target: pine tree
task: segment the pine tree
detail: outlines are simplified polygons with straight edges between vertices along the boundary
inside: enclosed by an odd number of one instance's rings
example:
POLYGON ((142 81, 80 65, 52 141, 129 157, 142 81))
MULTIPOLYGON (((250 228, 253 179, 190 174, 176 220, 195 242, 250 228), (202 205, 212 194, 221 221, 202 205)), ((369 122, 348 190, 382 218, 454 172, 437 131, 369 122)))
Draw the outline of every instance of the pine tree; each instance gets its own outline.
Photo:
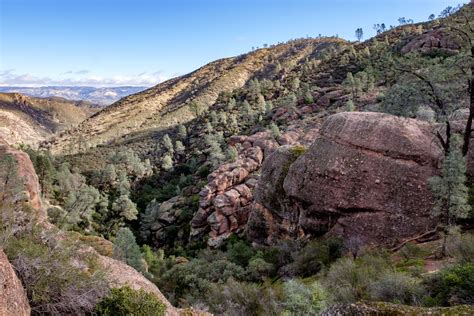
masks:
POLYGON ((361 28, 357 28, 355 32, 356 37, 359 42, 360 42, 363 36, 363 29, 361 28))
POLYGON ((136 205, 130 199, 128 195, 121 195, 113 202, 112 206, 112 210, 118 215, 116 216, 123 218, 127 220, 133 220, 137 219, 138 211, 136 205))
POLYGON ((462 140, 459 135, 453 134, 450 139, 450 149, 444 160, 441 177, 437 176, 429 179, 429 185, 435 197, 435 204, 433 210, 433 215, 439 217, 441 226, 444 232, 442 251, 442 255, 446 255, 446 245, 447 235, 449 231, 455 224, 457 219, 468 218, 471 208, 468 202, 468 189, 465 184, 466 180, 466 162, 462 154, 461 147, 462 140))
POLYGON ((187 136, 187 130, 185 126, 181 124, 179 125, 178 126, 178 135, 181 139, 185 139, 187 136))
POLYGON ((228 103, 227 104, 227 110, 231 111, 231 110, 235 108, 236 104, 236 100, 234 98, 230 98, 228 103))
POLYGON ((177 142, 176 140, 175 146, 176 152, 179 154, 183 154, 185 150, 185 148, 182 142, 178 140, 177 142))
POLYGON ((237 149, 233 146, 231 146, 227 149, 226 154, 226 159, 232 162, 236 161, 237 157, 238 157, 238 153, 237 149))
POLYGON ((304 100, 306 104, 310 104, 314 103, 314 99, 310 91, 308 90, 307 90, 304 95, 304 100))
POLYGON ((218 115, 219 121, 224 127, 227 123, 227 116, 226 112, 222 111, 221 112, 220 111, 218 115))
POLYGON ((266 108, 266 104, 265 99, 263 95, 259 94, 257 100, 257 104, 259 111, 259 112, 264 113, 266 108))
POLYGON ((353 101, 350 98, 346 103, 346 111, 349 112, 353 112, 355 110, 355 106, 353 101))
POLYGON ((150 237, 151 232, 151 228, 153 224, 156 220, 158 216, 158 212, 160 207, 160 203, 156 202, 156 200, 152 200, 146 207, 145 212, 140 215, 140 235, 145 241, 149 239, 150 237))
POLYGON ((162 159, 162 163, 161 167, 166 171, 171 170, 173 167, 173 161, 172 157, 168 154, 166 154, 162 159))
POLYGON ((273 103, 271 101, 267 101, 265 105, 266 111, 267 113, 273 110, 273 103))
POLYGON ((165 134, 162 141, 163 143, 163 145, 167 152, 171 155, 174 153, 174 149, 172 141, 168 134, 165 134))
POLYGON ((272 135, 275 139, 279 137, 281 134, 279 127, 274 123, 272 122, 269 126, 269 128, 271 132, 272 135))
POLYGON ((114 242, 114 256, 119 259, 125 262, 134 268, 139 271, 143 271, 144 268, 141 251, 132 232, 129 228, 125 227, 126 228, 121 228, 118 232, 114 242))

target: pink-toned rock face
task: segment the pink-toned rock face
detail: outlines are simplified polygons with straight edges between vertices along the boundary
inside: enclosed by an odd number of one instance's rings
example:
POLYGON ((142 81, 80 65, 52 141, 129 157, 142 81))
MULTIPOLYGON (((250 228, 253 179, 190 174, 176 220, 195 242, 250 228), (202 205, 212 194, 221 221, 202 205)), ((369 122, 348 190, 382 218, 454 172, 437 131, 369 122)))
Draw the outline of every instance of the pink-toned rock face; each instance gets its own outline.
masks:
POLYGON ((9 157, 14 160, 13 169, 12 171, 22 184, 22 188, 26 191, 28 197, 28 201, 37 212, 38 217, 41 219, 46 219, 46 213, 43 207, 41 199, 41 191, 37 175, 36 174, 32 163, 27 153, 15 149, 9 146, 5 143, 0 143, 0 156, 5 158, 9 157))
MULTIPOLYGON (((269 211, 270 215, 260 209, 260 214, 252 214, 250 218, 274 220, 272 224, 264 223, 260 226, 276 227, 272 230, 279 233, 281 237, 297 237, 330 233, 345 237, 359 237, 367 243, 388 244, 426 231, 433 228, 434 223, 430 215, 432 204, 432 196, 427 184, 428 179, 437 174, 442 152, 434 138, 429 124, 411 119, 405 119, 379 113, 350 112, 337 114, 329 117, 322 127, 321 135, 305 153, 292 162, 291 152, 283 149, 274 153, 263 164, 262 173, 256 194, 258 202, 269 211)), ((249 236, 256 235, 249 231, 249 236)))
POLYGON ((447 35, 443 29, 435 29, 425 33, 416 37, 403 47, 402 50, 403 53, 407 53, 413 51, 418 51, 424 53, 429 53, 437 51, 442 51, 448 53, 455 53, 459 51, 460 45, 451 36, 447 35))
POLYGON ((0 315, 28 316, 31 312, 27 297, 22 284, 16 275, 7 257, 1 249, 0 252, 0 315))
MULTIPOLYGON (((279 150, 280 145, 305 145, 313 143, 321 124, 317 121, 298 122, 292 125, 290 124, 279 138, 275 140, 270 131, 260 131, 248 136, 232 136, 229 140, 229 145, 235 147, 239 153, 236 161, 222 165, 208 176, 208 183, 200 192, 199 211, 195 214, 191 224, 191 235, 195 236, 210 232, 208 242, 210 246, 217 246, 232 234, 238 232, 242 232, 246 227, 250 211, 255 208, 254 197, 254 192, 258 182, 260 168, 264 158, 279 150)), ((288 112, 282 111, 282 115, 288 112)))

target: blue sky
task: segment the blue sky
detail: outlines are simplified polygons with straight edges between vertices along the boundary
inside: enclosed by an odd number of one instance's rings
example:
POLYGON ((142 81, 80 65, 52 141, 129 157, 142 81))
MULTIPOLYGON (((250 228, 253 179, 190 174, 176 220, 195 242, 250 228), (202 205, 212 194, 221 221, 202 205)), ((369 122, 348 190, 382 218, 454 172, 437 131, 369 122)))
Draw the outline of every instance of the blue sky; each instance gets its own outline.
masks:
POLYGON ((107 86, 120 85, 152 85, 177 75, 189 72, 215 59, 241 54, 265 43, 272 44, 294 38, 322 35, 337 35, 354 41, 354 29, 362 27, 366 38, 374 35, 373 24, 382 23, 397 25, 397 19, 403 16, 418 21, 426 20, 430 13, 436 14, 449 5, 454 6, 464 1, 425 0, 251 0, 33 0, 0 0, 0 85, 50 85, 54 84, 107 86))

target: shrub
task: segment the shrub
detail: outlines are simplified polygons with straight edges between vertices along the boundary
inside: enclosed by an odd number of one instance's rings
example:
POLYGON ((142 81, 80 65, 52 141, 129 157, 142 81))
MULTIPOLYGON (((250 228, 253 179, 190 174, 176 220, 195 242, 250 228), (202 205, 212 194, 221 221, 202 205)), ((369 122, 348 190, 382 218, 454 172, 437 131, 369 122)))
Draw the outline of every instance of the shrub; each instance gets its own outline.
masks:
POLYGON ((232 262, 241 266, 245 268, 248 264, 250 259, 255 255, 255 253, 251 246, 246 242, 242 240, 240 240, 231 244, 228 248, 228 249, 227 253, 229 258, 232 262))
POLYGON ((324 266, 328 265, 341 256, 342 242, 337 239, 322 240, 324 241, 315 240, 311 241, 303 247, 300 251, 293 254, 294 261, 288 267, 290 275, 297 275, 303 277, 309 277, 319 272, 324 266))
MULTIPOLYGON (((51 314, 55 315, 68 314, 79 315, 93 311, 97 298, 103 295, 106 291, 106 283, 103 277, 103 271, 98 268, 95 259, 92 255, 82 254, 81 261, 77 262, 74 258, 77 254, 77 249, 73 246, 68 246, 64 240, 61 244, 47 245, 38 240, 39 236, 34 233, 32 235, 21 238, 14 238, 10 240, 5 250, 21 281, 26 291, 33 314, 51 314)), ((41 234, 45 240, 54 240, 55 235, 41 234)))
POLYGON ((209 305, 210 311, 218 315, 281 315, 281 310, 277 293, 271 288, 251 283, 239 282, 231 278, 223 284, 213 284, 207 296, 201 296, 205 300, 204 305, 209 305))
POLYGON ((129 315, 140 316, 157 315, 155 316, 165 315, 166 306, 153 294, 146 292, 142 289, 138 290, 134 290, 127 286, 126 287, 111 289, 110 294, 101 300, 96 307, 96 311, 98 315, 112 316, 129 315))
POLYGON ((425 281, 425 284, 434 302, 438 305, 445 306, 461 304, 474 304, 474 263, 462 263, 445 269, 425 281))
POLYGON ((379 255, 366 255, 355 260, 347 258, 343 258, 332 264, 325 278, 324 283, 331 295, 333 300, 340 303, 349 303, 357 300, 369 298, 368 291, 369 286, 382 276, 390 271, 390 267, 386 258, 379 255))
POLYGON ((410 304, 414 303, 419 304, 424 293, 424 290, 417 280, 401 272, 388 272, 388 273, 381 275, 379 279, 372 283, 369 290, 371 299, 376 300, 392 302, 393 303, 410 304))
POLYGON ((180 299, 185 299, 191 302, 196 300, 194 298, 200 297, 210 289, 212 283, 224 283, 231 277, 238 280, 244 280, 246 275, 245 270, 240 266, 226 260, 223 254, 212 251, 204 251, 204 254, 199 257, 188 262, 176 263, 166 271, 162 272, 161 277, 157 280, 159 288, 169 296, 167 297, 175 303, 180 299))
POLYGON ((295 315, 316 315, 326 307, 327 303, 327 294, 323 287, 318 283, 314 282, 307 284, 295 279, 288 281, 283 284, 284 298, 282 305, 284 306, 284 314, 295 315))

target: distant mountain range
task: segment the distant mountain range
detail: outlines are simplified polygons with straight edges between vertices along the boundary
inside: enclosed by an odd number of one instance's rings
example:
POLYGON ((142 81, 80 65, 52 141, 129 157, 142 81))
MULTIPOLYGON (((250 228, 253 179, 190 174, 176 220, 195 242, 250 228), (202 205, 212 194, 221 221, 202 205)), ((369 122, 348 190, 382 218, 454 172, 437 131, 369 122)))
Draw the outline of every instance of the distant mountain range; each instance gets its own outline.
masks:
POLYGON ((56 86, 34 87, 24 87, 0 86, 0 92, 16 92, 35 97, 47 98, 50 97, 60 97, 72 100, 80 100, 92 102, 100 106, 105 106, 113 103, 123 97, 145 90, 148 87, 138 86, 104 87, 99 88, 80 86, 56 86))

